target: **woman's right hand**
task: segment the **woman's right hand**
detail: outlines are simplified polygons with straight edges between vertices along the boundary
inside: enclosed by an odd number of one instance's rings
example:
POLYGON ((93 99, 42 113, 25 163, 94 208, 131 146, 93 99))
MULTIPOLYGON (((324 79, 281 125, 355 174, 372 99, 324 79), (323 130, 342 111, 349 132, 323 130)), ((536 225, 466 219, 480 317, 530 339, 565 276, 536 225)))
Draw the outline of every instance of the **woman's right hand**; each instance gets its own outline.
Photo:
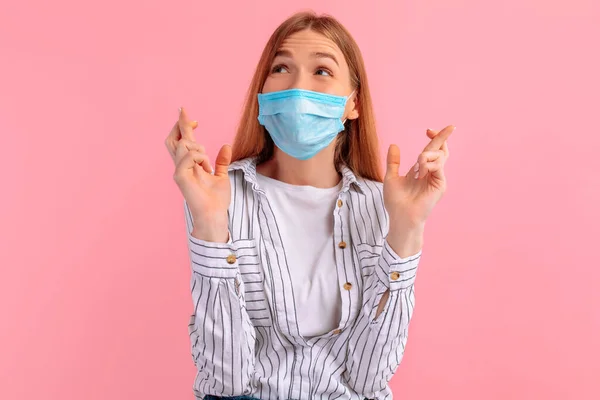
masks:
POLYGON ((185 110, 181 107, 179 119, 164 142, 175 164, 175 171, 173 177, 188 205, 192 215, 193 225, 192 235, 201 240, 226 243, 229 239, 228 226, 228 209, 231 199, 231 190, 228 172, 232 151, 230 145, 224 145, 220 150, 216 159, 214 174, 212 166, 203 146, 196 142, 193 131, 198 125, 196 121, 190 121, 185 110))

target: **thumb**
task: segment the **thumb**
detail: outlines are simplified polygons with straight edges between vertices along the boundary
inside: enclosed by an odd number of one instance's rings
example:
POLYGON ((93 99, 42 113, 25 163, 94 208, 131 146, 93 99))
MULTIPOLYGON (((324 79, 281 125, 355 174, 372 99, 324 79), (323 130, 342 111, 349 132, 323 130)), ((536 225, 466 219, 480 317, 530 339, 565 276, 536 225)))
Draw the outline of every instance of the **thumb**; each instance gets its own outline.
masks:
POLYGON ((228 176, 228 168, 231 162, 232 155, 232 151, 231 146, 227 145, 221 146, 221 148, 217 156, 215 164, 215 176, 228 176))
POLYGON ((388 148, 387 160, 387 164, 386 177, 394 177, 398 176, 398 174, 400 163, 400 151, 397 145, 393 144, 388 148))

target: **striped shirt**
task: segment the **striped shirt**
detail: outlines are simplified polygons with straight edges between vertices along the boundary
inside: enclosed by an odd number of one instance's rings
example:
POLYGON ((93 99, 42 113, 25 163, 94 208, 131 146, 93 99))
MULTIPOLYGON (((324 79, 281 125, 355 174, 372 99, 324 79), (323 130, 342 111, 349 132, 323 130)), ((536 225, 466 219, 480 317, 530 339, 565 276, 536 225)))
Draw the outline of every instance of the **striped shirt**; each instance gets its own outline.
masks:
POLYGON ((265 193, 257 183, 256 159, 250 158, 232 163, 229 168, 232 198, 228 212, 230 238, 228 243, 206 242, 193 237, 191 216, 186 201, 184 207, 192 272, 191 287, 194 310, 189 322, 192 357, 197 370, 194 386, 195 397, 202 400, 206 394, 221 396, 248 395, 265 400, 288 399, 392 399, 388 383, 400 363, 403 356, 414 305, 414 283, 421 252, 406 258, 399 257, 385 240, 388 230, 388 215, 384 207, 382 184, 355 176, 349 168, 342 167, 342 185, 334 210, 334 232, 331 243, 335 250, 335 259, 342 299, 341 321, 336 329, 316 337, 303 337, 299 332, 291 276, 279 229, 286 221, 276 221, 265 193), (389 288, 390 294, 383 311, 375 318, 379 302, 389 288))

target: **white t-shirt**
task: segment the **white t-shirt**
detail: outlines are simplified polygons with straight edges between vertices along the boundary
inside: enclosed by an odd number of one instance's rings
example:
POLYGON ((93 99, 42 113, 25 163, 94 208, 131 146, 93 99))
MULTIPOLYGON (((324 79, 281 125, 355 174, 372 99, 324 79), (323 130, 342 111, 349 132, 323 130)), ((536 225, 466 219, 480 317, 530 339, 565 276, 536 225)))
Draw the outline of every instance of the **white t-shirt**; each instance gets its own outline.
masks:
POLYGON ((288 184, 257 173, 258 184, 265 192, 279 227, 291 275, 300 334, 306 338, 327 333, 339 326, 342 305, 335 260, 333 237, 333 212, 342 184, 332 188, 317 188, 310 186, 300 186, 288 184))

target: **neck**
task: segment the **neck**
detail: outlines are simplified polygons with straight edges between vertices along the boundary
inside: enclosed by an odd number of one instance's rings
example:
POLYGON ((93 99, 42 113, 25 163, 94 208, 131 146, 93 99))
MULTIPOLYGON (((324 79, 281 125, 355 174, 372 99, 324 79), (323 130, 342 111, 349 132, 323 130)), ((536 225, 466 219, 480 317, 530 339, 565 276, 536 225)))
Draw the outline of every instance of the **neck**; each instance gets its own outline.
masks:
POLYGON ((274 153, 273 158, 257 166, 257 172, 265 176, 293 185, 306 185, 321 188, 330 188, 335 186, 339 183, 341 178, 335 167, 334 159, 335 147, 335 140, 330 145, 309 160, 299 160, 285 153, 276 147, 274 153))

